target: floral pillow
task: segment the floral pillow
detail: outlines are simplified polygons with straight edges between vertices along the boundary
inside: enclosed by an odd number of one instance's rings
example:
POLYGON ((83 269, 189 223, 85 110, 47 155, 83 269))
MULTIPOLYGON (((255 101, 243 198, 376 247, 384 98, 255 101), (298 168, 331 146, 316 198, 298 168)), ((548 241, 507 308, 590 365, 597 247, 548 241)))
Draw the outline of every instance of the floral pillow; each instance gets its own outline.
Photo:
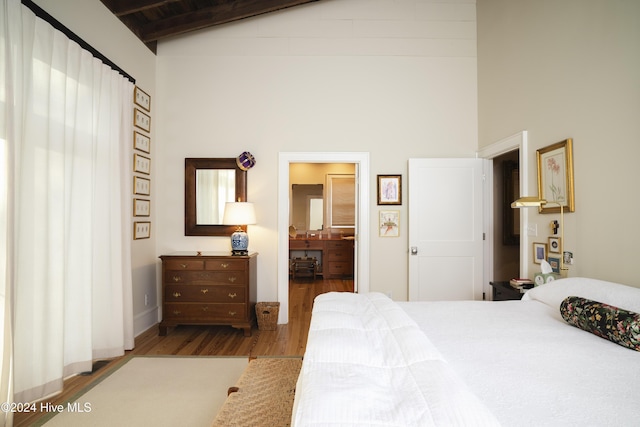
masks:
POLYGON ((606 304, 580 297, 574 296, 570 296, 563 300, 560 306, 560 312, 564 320, 572 325, 623 346, 640 352, 640 314, 625 310, 606 304))

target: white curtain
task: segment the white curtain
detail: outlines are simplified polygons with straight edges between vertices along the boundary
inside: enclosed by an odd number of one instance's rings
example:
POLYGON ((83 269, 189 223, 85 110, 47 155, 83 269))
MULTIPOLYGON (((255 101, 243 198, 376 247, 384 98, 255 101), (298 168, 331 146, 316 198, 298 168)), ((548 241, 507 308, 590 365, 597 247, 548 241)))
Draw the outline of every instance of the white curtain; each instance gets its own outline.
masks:
MULTIPOLYGON (((91 369, 93 359, 119 356, 133 346, 132 294, 130 256, 131 224, 132 98, 134 85, 22 6, 18 0, 2 0, 2 70, 0 138, 4 140, 7 157, 6 229, 8 234, 2 290, 10 298, 6 306, 10 314, 9 336, 4 336, 5 344, 13 345, 13 383, 3 384, 3 393, 12 386, 15 402, 32 401, 60 391, 65 377, 91 369)), ((12 362, 3 358, 3 372, 12 362)))

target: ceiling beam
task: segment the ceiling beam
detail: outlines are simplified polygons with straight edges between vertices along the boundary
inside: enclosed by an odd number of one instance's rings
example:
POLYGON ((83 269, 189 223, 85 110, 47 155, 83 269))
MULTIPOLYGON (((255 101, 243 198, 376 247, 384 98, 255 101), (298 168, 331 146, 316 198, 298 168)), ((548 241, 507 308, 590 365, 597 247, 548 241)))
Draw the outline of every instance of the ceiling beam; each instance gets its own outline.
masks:
MULTIPOLYGON (((308 3, 316 2, 320 0, 245 0, 239 1, 225 2, 191 12, 142 25, 138 34, 142 41, 146 43, 172 36, 208 27, 227 23, 308 3)), ((145 0, 139 0, 133 3, 143 3, 145 0)))
POLYGON ((120 17, 147 10, 163 6, 181 0, 100 0, 115 16, 120 17))

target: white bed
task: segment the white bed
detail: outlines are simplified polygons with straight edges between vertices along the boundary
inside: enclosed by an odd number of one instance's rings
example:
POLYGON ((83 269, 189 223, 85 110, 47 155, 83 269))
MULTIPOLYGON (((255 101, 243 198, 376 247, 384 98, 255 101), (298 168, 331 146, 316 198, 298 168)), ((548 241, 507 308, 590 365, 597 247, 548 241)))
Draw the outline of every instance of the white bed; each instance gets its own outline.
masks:
POLYGON ((560 304, 568 296, 581 296, 640 314, 640 289, 590 279, 572 278, 556 281, 530 290, 521 301, 482 302, 476 301, 395 303, 381 294, 325 294, 318 297, 314 305, 308 343, 296 392, 292 426, 369 426, 488 425, 519 426, 640 426, 640 353, 570 325, 560 316, 560 304))

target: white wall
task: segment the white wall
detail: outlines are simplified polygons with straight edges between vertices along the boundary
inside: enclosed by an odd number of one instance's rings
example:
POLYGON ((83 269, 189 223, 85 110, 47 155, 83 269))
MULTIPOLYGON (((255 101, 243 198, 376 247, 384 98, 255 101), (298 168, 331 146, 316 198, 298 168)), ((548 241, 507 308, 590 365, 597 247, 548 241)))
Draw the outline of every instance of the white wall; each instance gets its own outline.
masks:
POLYGON ((258 224, 249 228, 251 250, 258 251, 258 300, 277 299, 277 186, 278 152, 370 152, 371 224, 370 290, 392 291, 395 299, 407 299, 407 189, 401 209, 401 236, 396 239, 377 238, 376 174, 402 174, 406 185, 408 157, 472 157, 477 149, 477 108, 475 0, 446 2, 410 1, 326 0, 300 7, 182 36, 158 45, 156 122, 158 149, 158 254, 181 250, 230 250, 227 237, 184 237, 184 157, 235 157, 246 149, 256 156, 257 165, 248 172, 248 200, 256 204, 258 224))
MULTIPOLYGON (((640 277, 636 270, 640 232, 636 219, 640 203, 636 198, 640 176, 638 161, 640 153, 640 2, 633 0, 478 0, 479 143, 483 147, 522 130, 529 130, 529 195, 537 195, 536 150, 569 137, 574 141, 575 192, 576 212, 565 215, 565 249, 575 253, 575 265, 570 268, 570 276, 586 276, 621 282, 640 287, 640 277)), ((533 208, 530 212, 531 221, 538 224, 539 235, 528 241, 546 242, 549 222, 560 215, 539 215, 533 208)), ((528 259, 531 271, 540 271, 528 259)))
MULTIPOLYGON (((34 2, 52 16, 99 51, 135 79, 138 86, 151 96, 152 107, 151 112, 152 119, 151 144, 152 172, 151 176, 152 194, 151 199, 153 203, 157 193, 156 178, 158 171, 156 164, 156 131, 154 115, 157 105, 155 93, 156 67, 156 56, 98 0, 35 0, 34 2)), ((132 241, 134 333, 138 334, 156 323, 158 318, 156 267, 158 262, 156 255, 156 243, 157 227, 155 206, 153 205, 150 220, 152 224, 151 239, 132 241), (149 304, 145 306, 145 295, 149 304)))

